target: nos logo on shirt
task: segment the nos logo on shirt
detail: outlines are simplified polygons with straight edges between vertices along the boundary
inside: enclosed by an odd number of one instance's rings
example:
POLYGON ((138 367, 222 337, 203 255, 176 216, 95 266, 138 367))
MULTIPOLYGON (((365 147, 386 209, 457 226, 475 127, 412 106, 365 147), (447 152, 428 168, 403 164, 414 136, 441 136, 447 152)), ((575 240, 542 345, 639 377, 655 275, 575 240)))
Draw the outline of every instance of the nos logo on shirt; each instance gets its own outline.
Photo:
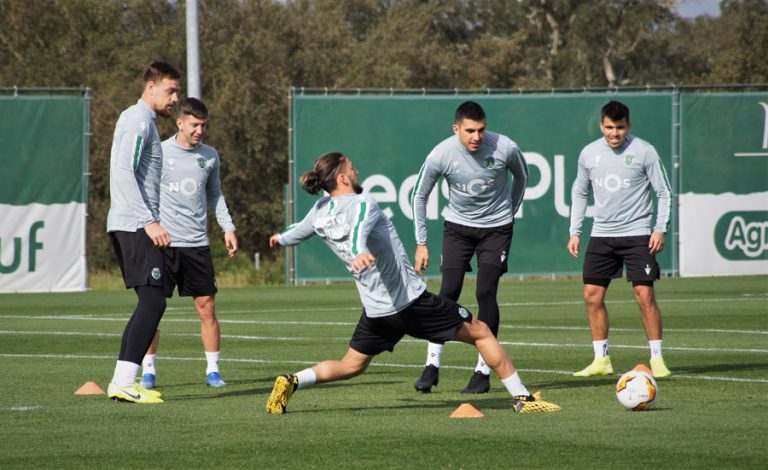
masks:
POLYGON ((604 189, 612 193, 630 187, 630 180, 622 177, 616 174, 608 174, 602 177, 598 177, 593 179, 593 185, 599 188, 604 189))

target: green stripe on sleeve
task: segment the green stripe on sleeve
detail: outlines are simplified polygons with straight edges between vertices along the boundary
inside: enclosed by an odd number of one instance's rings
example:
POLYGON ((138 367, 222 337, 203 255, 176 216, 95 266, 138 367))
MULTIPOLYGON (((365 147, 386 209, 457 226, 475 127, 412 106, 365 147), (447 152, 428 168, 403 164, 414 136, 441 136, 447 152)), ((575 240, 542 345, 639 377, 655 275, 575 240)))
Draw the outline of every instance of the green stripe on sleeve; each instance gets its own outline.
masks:
POLYGON ((142 141, 142 137, 141 135, 137 135, 135 150, 133 160, 133 167, 134 171, 136 171, 138 167, 141 151, 142 141))
POLYGON ((352 254, 356 256, 359 254, 358 245, 358 239, 360 232, 360 227, 365 218, 366 213, 367 209, 367 204, 364 200, 360 205, 360 210, 359 214, 358 219, 353 230, 352 237, 352 254))
POLYGON ((292 224, 288 227, 281 233, 280 232, 280 236, 282 236, 286 234, 292 230, 299 225, 299 223, 295 223, 293 224, 292 224))

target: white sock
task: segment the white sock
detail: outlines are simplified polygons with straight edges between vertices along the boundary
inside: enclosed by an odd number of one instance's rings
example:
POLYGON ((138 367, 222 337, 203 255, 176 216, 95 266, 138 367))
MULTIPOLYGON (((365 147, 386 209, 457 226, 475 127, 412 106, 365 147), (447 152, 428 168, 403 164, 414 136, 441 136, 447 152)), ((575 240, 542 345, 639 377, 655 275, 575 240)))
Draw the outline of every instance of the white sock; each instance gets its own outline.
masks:
POLYGON ((132 363, 132 362, 117 360, 112 382, 119 387, 130 387, 134 385, 139 371, 139 364, 132 363))
POLYGON ((312 368, 308 368, 301 371, 295 374, 298 379, 298 384, 297 389, 299 389, 310 386, 316 383, 316 374, 312 368))
POLYGON ((440 361, 444 346, 444 344, 440 344, 428 342, 428 351, 426 363, 425 365, 432 365, 438 368, 440 367, 440 361))
POLYGON ((527 389, 523 384, 516 370, 515 373, 505 379, 501 379, 501 381, 512 396, 526 396, 531 395, 527 389))
POLYGON ((490 375, 491 371, 490 367, 486 364, 481 354, 479 352, 478 354, 478 361, 476 366, 475 369, 476 372, 480 372, 484 374, 485 375, 490 375))
POLYGON ((658 358, 662 358, 662 344, 663 340, 649 340, 649 345, 650 349, 651 359, 658 358))
POLYGON ((143 374, 151 374, 156 375, 155 362, 156 364, 156 354, 147 354, 143 359, 142 364, 143 374))
POLYGON ((608 340, 606 339, 604 340, 592 341, 593 345, 594 355, 595 359, 600 358, 608 357, 608 340))
POLYGON ((207 364, 206 375, 215 372, 219 372, 219 361, 220 353, 219 351, 211 352, 206 351, 205 353, 207 364))

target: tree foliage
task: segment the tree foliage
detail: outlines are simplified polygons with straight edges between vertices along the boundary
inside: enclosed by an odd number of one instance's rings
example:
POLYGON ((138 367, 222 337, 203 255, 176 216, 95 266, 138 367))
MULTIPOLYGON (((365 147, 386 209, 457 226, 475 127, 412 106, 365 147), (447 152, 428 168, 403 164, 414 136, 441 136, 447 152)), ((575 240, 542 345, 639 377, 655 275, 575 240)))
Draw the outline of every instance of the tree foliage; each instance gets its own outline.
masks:
MULTIPOLYGON (((203 97, 212 112, 207 142, 218 149, 222 157, 223 186, 245 252, 266 251, 266 236, 283 225, 283 187, 287 180, 288 96, 290 86, 354 88, 417 88, 440 89, 489 87, 499 89, 615 86, 657 84, 765 83, 768 79, 768 5, 765 0, 723 0, 720 18, 681 19, 674 12, 675 0, 311 0, 201 0, 199 15, 203 97)), ((3 0, 0 4, 0 86, 38 87, 87 86, 93 89, 91 127, 88 253, 91 266, 100 269, 114 265, 104 228, 109 201, 108 166, 113 127, 120 112, 138 99, 142 68, 153 59, 167 60, 185 74, 185 7, 183 2, 148 0, 3 0)), ((161 120, 160 132, 165 138, 175 131, 171 120, 161 120)))

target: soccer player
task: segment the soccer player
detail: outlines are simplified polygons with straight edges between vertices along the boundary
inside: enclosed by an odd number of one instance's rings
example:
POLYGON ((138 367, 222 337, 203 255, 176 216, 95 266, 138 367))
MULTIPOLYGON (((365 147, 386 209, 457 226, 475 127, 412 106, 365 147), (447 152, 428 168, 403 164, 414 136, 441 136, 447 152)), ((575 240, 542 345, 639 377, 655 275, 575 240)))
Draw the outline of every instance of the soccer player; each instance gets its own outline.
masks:
MULTIPOLYGON (((470 260, 476 254, 478 269, 476 295, 479 308, 479 319, 488 325, 494 336, 498 336, 500 319, 497 295, 499 279, 507 270, 510 247, 513 234, 514 216, 522 202, 528 178, 528 169, 520 148, 506 136, 486 130, 486 117, 483 108, 477 103, 469 101, 460 105, 456 111, 453 127, 454 135, 439 143, 427 157, 420 171, 412 199, 416 240, 415 269, 420 274, 430 265, 427 244, 426 204, 430 193, 441 175, 445 178, 449 187, 448 205, 444 225, 441 264, 442 281, 439 295, 457 301, 461 294, 465 273, 471 271, 470 260)), ((416 391, 428 392, 438 384, 440 361, 444 344, 436 341, 429 341, 425 369, 415 384, 416 391)), ((463 393, 487 393, 490 389, 490 370, 483 356, 479 354, 475 370, 463 393)))
POLYGON ((660 269, 655 257, 664 247, 666 231, 669 225, 671 200, 668 180, 658 153, 651 144, 629 133, 631 126, 629 108, 617 101, 611 101, 602 107, 600 127, 603 137, 587 145, 580 153, 576 180, 573 186, 570 231, 567 249, 574 257, 578 257, 582 224, 586 212, 589 192, 594 194, 595 212, 591 235, 583 266, 583 292, 594 350, 594 360, 588 367, 573 374, 580 377, 613 374, 613 369, 608 352, 608 337, 609 325, 605 299, 608 286, 613 278, 620 278, 626 263, 628 281, 632 282, 635 299, 640 309, 650 349, 650 365, 655 377, 667 377, 671 374, 662 357, 662 324, 661 313, 655 298, 654 282, 660 278, 660 269), (651 225, 654 210, 650 187, 656 192, 657 206, 655 225, 651 225))
MULTIPOLYGON (((160 194, 160 219, 171 235, 171 243, 169 248, 164 249, 166 272, 166 294, 169 298, 177 285, 180 296, 191 296, 201 321, 201 335, 207 361, 206 380, 211 387, 222 387, 226 385, 221 377, 219 368, 220 346, 220 327, 215 312, 216 281, 207 232, 208 207, 214 211, 218 223, 224 233, 224 240, 229 256, 234 256, 238 249, 238 244, 234 226, 221 189, 219 156, 216 150, 202 142, 207 129, 209 111, 203 102, 195 98, 186 98, 179 103, 177 121, 178 133, 162 143, 163 161, 160 194)), ((143 371, 141 385, 148 389, 154 388, 156 377, 156 354, 159 335, 159 329, 142 363, 143 371)))
POLYGON ((123 332, 120 350, 113 377, 108 387, 108 398, 142 404, 163 403, 158 391, 147 390, 135 382, 142 358, 151 342, 166 306, 163 284, 164 264, 162 249, 170 244, 170 237, 166 229, 160 224, 159 195, 162 161, 161 141, 156 126, 157 114, 170 117, 179 99, 180 75, 172 66, 164 62, 154 61, 144 70, 142 94, 138 102, 121 113, 116 125, 110 159, 110 192, 111 202, 107 222, 107 230, 118 259, 126 288, 133 288, 137 296, 137 305, 123 332))
POLYGON ((284 413, 287 402, 295 391, 315 384, 349 379, 363 373, 375 356, 394 347, 405 334, 418 338, 442 342, 456 340, 475 345, 498 375, 513 398, 512 405, 516 412, 546 412, 559 411, 560 407, 529 394, 505 351, 484 323, 474 318, 470 312, 450 299, 437 296, 427 291, 425 283, 415 272, 392 223, 380 209, 372 195, 363 195, 358 180, 358 173, 349 159, 340 153, 332 152, 322 156, 315 162, 313 170, 305 173, 300 180, 305 190, 313 195, 324 189, 329 195, 319 199, 301 222, 270 238, 270 246, 294 245, 314 235, 318 235, 342 261, 353 276, 364 308, 345 355, 341 360, 327 360, 293 374, 288 374, 277 377, 266 407, 268 413, 284 413))

